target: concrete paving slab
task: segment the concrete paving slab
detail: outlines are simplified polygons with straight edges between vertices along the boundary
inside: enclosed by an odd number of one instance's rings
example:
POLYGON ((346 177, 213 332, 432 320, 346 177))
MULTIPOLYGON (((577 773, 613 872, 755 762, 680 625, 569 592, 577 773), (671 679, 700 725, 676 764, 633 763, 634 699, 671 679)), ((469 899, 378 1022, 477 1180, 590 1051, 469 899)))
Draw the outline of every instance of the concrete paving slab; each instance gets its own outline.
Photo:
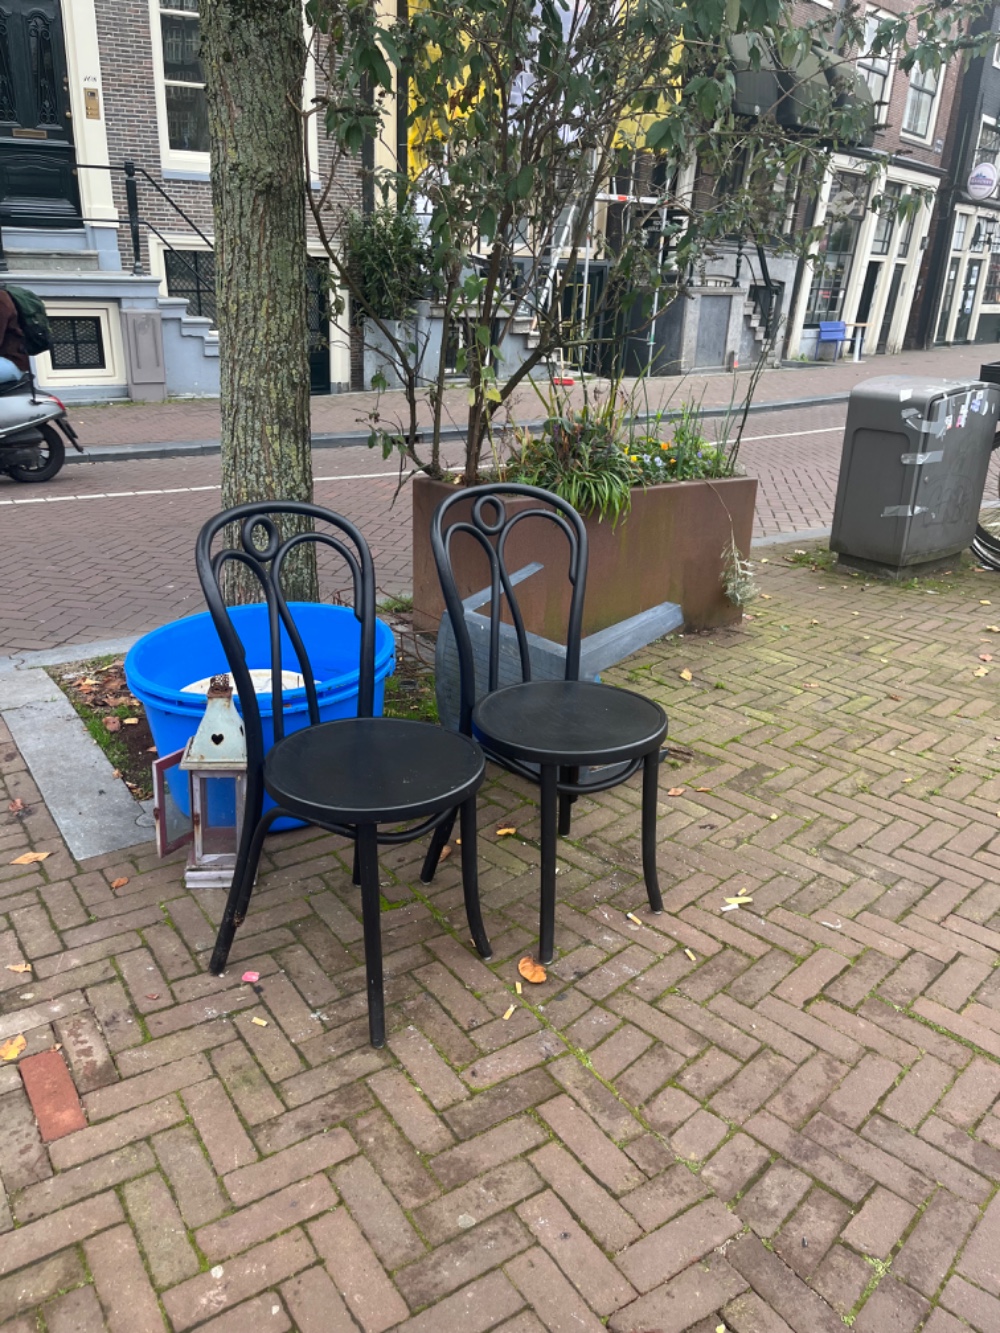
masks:
POLYGON ((136 801, 114 775, 114 770, 77 715, 68 699, 57 689, 58 697, 3 710, 3 718, 74 858, 81 860, 149 841, 153 824, 151 813, 136 801))
POLYGON ((59 687, 42 668, 25 670, 14 670, 0 675, 0 712, 21 707, 25 705, 54 701, 64 697, 59 687))

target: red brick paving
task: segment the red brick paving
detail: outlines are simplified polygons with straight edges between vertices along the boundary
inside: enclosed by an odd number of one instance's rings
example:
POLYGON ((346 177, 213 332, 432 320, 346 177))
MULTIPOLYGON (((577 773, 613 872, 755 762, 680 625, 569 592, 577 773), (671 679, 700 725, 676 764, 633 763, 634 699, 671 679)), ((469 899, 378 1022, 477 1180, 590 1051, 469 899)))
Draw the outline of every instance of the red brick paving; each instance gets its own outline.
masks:
MULTIPOLYGON (((808 363, 762 374, 754 399, 760 403, 796 400, 807 397, 848 392, 859 380, 882 374, 939 374, 978 377, 980 365, 994 356, 988 345, 975 345, 869 358, 857 366, 851 359, 833 364, 808 363)), ((219 435, 218 404, 212 400, 175 401, 150 406, 129 403, 100 407, 74 407, 70 414, 83 443, 102 447, 123 444, 217 440, 219 435)), ((737 375, 693 375, 648 381, 643 397, 652 410, 690 400, 708 407, 726 407, 749 379, 749 370, 737 375)), ((317 433, 368 432, 367 417, 377 398, 369 392, 312 398, 313 429, 317 433)), ((462 426, 466 407, 464 390, 458 387, 446 393, 445 420, 449 425, 462 426)), ((528 420, 539 415, 539 399, 530 387, 516 393, 513 410, 528 420)), ((401 413, 402 394, 382 394, 380 410, 384 421, 401 413)), ((429 415, 423 406, 421 420, 429 423, 429 415)))
POLYGON ((480 805, 483 906, 497 956, 486 966, 467 947, 457 866, 445 861, 432 889, 419 885, 420 847, 387 849, 382 858, 389 1043, 381 1053, 367 1047, 360 922, 344 844, 309 830, 270 838, 259 884, 224 979, 205 972, 223 894, 184 891, 177 860, 161 864, 145 846, 78 865, 66 854, 9 737, 0 747, 0 1033, 23 1030, 35 1055, 0 1067, 0 1327, 4 1333, 168 1333, 270 1329, 303 1333, 552 1333, 609 1328, 615 1333, 832 1333, 848 1324, 866 1333, 993 1333, 1000 1310, 1000 994, 995 965, 1000 940, 998 707, 989 677, 977 677, 991 578, 971 571, 908 590, 794 565, 774 547, 761 574, 768 594, 742 628, 658 643, 611 673, 669 709, 672 741, 692 751, 663 781, 658 836, 666 914, 653 919, 641 905, 638 790, 630 786, 580 801, 572 838, 560 843, 558 956, 543 987, 515 995, 516 961, 536 939, 538 826, 533 788, 492 771, 480 805), (66 1059, 88 1124, 49 1144, 23 1089, 32 1059, 66 1059), (52 852, 41 865, 8 864, 28 847, 52 852), (738 890, 754 902, 723 917, 719 907, 738 890), (30 982, 5 967, 25 957, 34 964, 30 982), (239 981, 246 966, 261 974, 259 995, 239 981), (29 807, 21 820, 5 812, 15 795, 29 807))

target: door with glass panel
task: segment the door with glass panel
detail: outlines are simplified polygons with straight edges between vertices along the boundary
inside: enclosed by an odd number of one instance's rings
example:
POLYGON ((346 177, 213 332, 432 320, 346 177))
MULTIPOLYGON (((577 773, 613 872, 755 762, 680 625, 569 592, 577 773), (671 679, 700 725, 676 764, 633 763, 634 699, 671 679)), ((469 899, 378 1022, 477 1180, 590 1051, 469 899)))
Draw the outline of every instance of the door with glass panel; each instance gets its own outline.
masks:
POLYGON ((59 0, 4 0, 0 5, 0 218, 7 225, 27 227, 79 227, 81 216, 73 149, 73 130, 61 12, 59 0))

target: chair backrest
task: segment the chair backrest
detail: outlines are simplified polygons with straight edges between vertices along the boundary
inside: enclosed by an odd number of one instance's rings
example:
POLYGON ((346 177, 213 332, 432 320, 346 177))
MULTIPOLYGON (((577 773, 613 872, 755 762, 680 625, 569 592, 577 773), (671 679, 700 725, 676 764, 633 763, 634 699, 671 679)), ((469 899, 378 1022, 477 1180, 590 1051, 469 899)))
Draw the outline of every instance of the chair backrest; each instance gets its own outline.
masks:
POLYGON ((504 601, 516 636, 522 681, 531 680, 529 640, 507 558, 507 545, 511 532, 528 520, 552 522, 566 537, 569 549, 568 578, 572 589, 566 631, 565 679, 577 680, 579 673, 582 618, 586 584, 588 545, 586 531, 580 515, 566 500, 544 489, 518 483, 494 483, 457 490, 439 505, 432 519, 432 549, 450 622, 454 633, 459 663, 461 700, 459 730, 470 735, 472 711, 476 701, 476 677, 473 650, 461 594, 457 584, 451 550, 454 539, 462 534, 474 540, 485 553, 489 568, 490 605, 489 659, 487 686, 490 693, 498 687, 502 615, 504 601), (540 503, 517 508, 510 515, 502 497, 526 497, 540 503), (452 516, 456 508, 470 512, 452 516))
POLYGON ((223 597, 222 584, 225 567, 233 562, 249 569, 260 583, 268 620, 274 736, 276 741, 284 736, 284 693, 282 679, 282 628, 290 642, 302 674, 311 726, 320 721, 315 679, 310 659, 282 588, 282 572, 287 556, 308 542, 331 548, 345 560, 352 578, 354 614, 360 625, 358 717, 372 717, 374 705, 375 641, 375 585, 373 565, 368 545, 358 529, 342 516, 310 503, 291 501, 268 501, 239 505, 217 515, 204 524, 196 543, 196 567, 206 601, 230 668, 241 705, 247 741, 248 767, 253 772, 263 763, 264 753, 260 711, 242 640, 223 597), (326 524, 335 531, 298 530, 282 538, 274 515, 292 515, 304 520, 326 524), (212 552, 214 538, 232 524, 239 544, 212 552))
POLYGON ((846 339, 846 324, 842 321, 821 321, 819 327, 819 341, 823 342, 832 341, 842 341, 846 339))

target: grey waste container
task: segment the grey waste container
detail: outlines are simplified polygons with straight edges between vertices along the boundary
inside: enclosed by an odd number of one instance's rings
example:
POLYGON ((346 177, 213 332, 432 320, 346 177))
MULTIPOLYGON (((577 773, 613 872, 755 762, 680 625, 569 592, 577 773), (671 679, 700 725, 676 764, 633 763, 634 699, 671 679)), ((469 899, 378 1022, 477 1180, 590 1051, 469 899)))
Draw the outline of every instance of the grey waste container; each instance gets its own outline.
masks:
POLYGON ((930 377, 885 376, 864 381, 851 390, 830 546, 845 564, 895 577, 912 577, 950 559, 969 545, 975 532, 1000 405, 1000 386, 930 377))

